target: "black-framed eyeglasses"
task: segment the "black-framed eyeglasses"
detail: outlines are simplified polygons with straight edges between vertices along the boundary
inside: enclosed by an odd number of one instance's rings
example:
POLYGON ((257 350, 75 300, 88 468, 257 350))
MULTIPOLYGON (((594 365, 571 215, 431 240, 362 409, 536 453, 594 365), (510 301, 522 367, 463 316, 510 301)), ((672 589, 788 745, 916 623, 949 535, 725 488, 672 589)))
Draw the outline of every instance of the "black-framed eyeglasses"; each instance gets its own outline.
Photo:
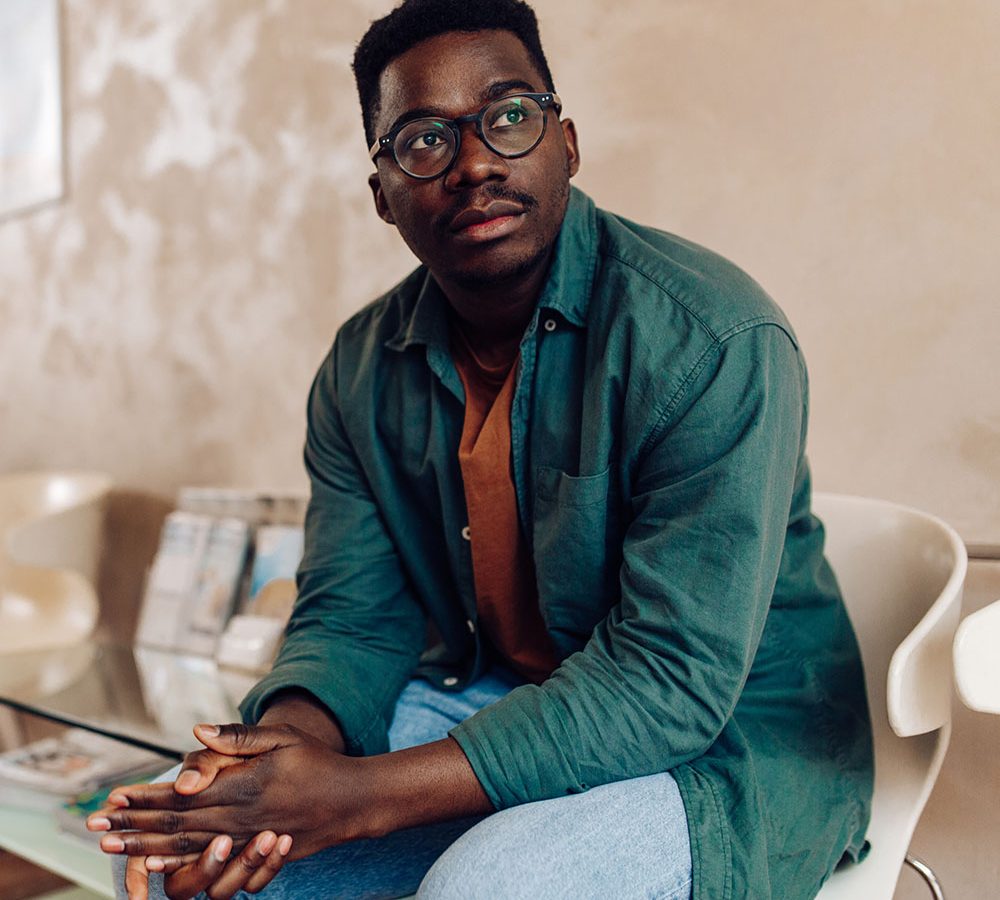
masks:
POLYGON ((448 170, 457 156, 461 145, 461 124, 475 123, 477 134, 487 147, 502 157, 515 158, 528 154, 540 143, 545 134, 548 108, 554 108, 557 114, 562 110, 558 94, 550 93, 518 93, 490 102, 477 112, 452 119, 428 117, 405 122, 375 141, 368 151, 373 162, 384 151, 391 150, 394 159, 405 174, 424 181, 438 177, 448 170))

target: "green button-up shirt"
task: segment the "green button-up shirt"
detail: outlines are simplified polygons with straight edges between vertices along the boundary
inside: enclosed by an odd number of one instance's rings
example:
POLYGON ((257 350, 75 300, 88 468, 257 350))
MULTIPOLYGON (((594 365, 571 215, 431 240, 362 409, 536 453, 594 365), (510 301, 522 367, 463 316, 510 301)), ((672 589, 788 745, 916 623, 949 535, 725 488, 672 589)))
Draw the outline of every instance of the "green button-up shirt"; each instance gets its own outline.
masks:
MULTIPOLYGON (((747 274, 704 248, 596 209, 586 195, 573 191, 546 286, 523 338, 511 418, 513 475, 523 532, 533 552, 541 613, 563 661, 546 683, 519 687, 452 730, 496 808, 578 792, 603 783, 670 770, 680 786, 689 823, 696 899, 812 897, 844 852, 858 858, 869 816, 872 781, 871 737, 859 653, 833 574, 823 557, 823 528, 810 511, 810 481, 806 460, 807 378, 796 339, 782 312, 747 274)), ((311 691, 337 716, 351 754, 384 753, 395 701, 415 672, 444 688, 461 689, 490 663, 478 630, 464 496, 457 456, 465 406, 462 387, 449 353, 446 300, 423 266, 343 326, 310 392, 305 460, 312 482, 298 599, 279 660, 242 705, 246 721, 255 721, 274 692, 295 685, 311 691), (428 621, 441 639, 425 650, 428 621)))

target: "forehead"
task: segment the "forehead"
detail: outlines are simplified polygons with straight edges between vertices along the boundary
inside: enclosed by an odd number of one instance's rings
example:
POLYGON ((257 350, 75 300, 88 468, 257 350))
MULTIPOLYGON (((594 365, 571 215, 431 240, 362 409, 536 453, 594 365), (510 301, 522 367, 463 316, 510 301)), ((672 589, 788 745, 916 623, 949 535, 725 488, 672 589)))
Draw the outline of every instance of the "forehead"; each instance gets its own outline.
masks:
POLYGON ((412 109, 434 109, 438 114, 453 117, 475 110, 481 105, 483 95, 490 86, 502 81, 523 81, 538 92, 546 89, 542 78, 523 43, 511 32, 502 29, 472 32, 448 32, 422 41, 391 61, 382 72, 379 82, 380 103, 377 125, 380 131, 401 115, 412 109))

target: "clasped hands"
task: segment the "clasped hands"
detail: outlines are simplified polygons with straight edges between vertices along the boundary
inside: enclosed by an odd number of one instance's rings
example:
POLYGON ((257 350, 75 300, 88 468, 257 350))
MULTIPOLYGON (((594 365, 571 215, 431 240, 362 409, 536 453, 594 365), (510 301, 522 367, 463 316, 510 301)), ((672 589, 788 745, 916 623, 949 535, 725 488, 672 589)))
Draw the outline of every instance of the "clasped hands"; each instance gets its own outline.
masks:
POLYGON ((303 730, 289 724, 251 725, 196 726, 193 733, 207 749, 188 754, 176 782, 117 787, 109 796, 108 805, 87 820, 89 830, 109 832, 100 839, 106 853, 129 855, 125 884, 130 900, 147 900, 148 872, 163 872, 165 893, 173 900, 189 898, 204 890, 212 900, 231 897, 236 891, 258 892, 274 878, 286 860, 301 858, 333 844, 373 834, 365 759, 347 756, 303 730))

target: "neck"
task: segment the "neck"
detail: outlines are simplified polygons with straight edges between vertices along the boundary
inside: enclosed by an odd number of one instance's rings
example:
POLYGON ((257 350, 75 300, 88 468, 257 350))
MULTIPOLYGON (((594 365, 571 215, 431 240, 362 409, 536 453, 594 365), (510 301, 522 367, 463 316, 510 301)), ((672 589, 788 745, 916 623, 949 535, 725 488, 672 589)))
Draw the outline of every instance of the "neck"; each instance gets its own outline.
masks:
POLYGON ((509 281, 491 281, 475 286, 439 279, 437 280, 466 339, 476 354, 485 362, 492 364, 508 361, 515 355, 524 332, 531 319, 547 277, 550 260, 547 256, 542 265, 538 265, 530 272, 509 281))

